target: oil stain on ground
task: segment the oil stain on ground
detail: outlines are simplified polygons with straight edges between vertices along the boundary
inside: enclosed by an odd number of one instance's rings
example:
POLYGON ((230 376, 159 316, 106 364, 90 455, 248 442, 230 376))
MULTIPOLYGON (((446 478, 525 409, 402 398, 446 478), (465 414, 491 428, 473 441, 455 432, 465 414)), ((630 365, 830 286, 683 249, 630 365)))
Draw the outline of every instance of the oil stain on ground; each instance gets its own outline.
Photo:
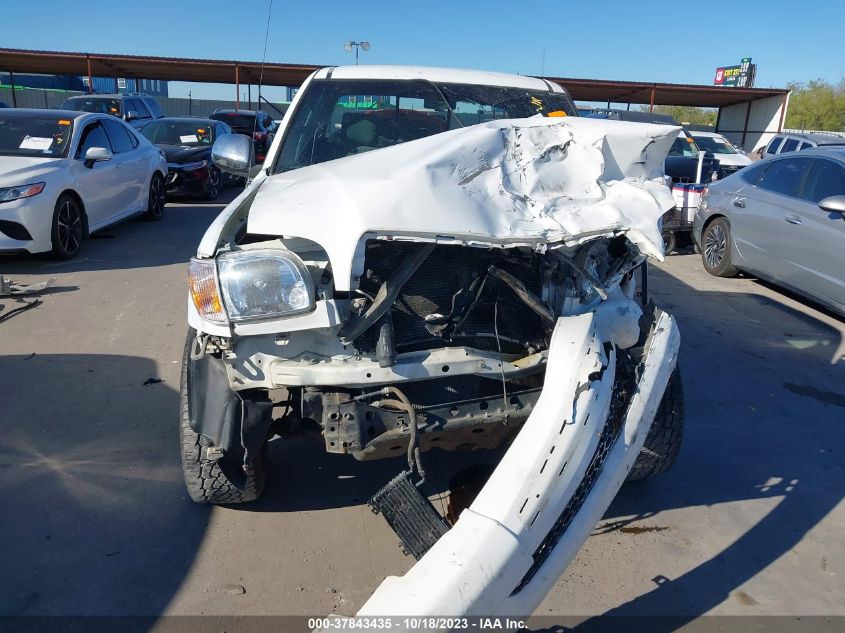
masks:
POLYGON ((619 532, 629 534, 639 534, 651 532, 659 532, 671 529, 667 526, 628 526, 619 528, 619 532))
POLYGON ((743 591, 737 591, 734 595, 737 600, 741 603, 748 606, 756 605, 757 601, 747 593, 743 591))
POLYGON ((810 397, 824 403, 845 408, 845 395, 835 392, 815 388, 815 387, 790 383, 783 383, 784 387, 788 390, 796 394, 810 397))

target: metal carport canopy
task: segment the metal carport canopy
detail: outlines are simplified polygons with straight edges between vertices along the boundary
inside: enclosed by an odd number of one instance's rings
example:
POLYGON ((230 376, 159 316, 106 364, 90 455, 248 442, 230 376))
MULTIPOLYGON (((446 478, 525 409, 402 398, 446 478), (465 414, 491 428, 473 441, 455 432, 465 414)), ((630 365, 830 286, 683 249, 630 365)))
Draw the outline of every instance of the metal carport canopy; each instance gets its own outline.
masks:
MULTIPOLYGON (((0 70, 23 73, 80 75, 153 79, 196 82, 257 84, 262 71, 261 62, 161 57, 71 52, 42 51, 0 48, 0 70)), ((734 105, 768 97, 789 94, 786 89, 732 88, 698 85, 583 79, 560 77, 544 77, 566 87, 574 99, 582 101, 715 107, 734 105)), ((299 86, 310 73, 323 66, 308 64, 265 63, 263 70, 263 85, 299 86)))
POLYGON ((790 91, 786 89, 766 88, 731 88, 718 86, 605 80, 583 79, 560 77, 543 77, 566 87, 574 100, 585 101, 686 106, 711 107, 715 108, 739 104, 774 96, 786 96, 790 91))

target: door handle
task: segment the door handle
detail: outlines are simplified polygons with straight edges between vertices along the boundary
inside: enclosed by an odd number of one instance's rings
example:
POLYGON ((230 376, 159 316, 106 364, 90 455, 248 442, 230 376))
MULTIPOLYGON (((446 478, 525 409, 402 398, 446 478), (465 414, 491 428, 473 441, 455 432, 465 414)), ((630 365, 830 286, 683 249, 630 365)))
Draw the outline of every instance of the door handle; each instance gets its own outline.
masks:
POLYGON ((745 208, 746 206, 744 201, 742 200, 734 200, 733 203, 734 206, 740 208, 745 208))
POLYGON ((784 218, 786 222, 796 225, 801 225, 802 223, 800 217, 793 215, 789 215, 784 218))

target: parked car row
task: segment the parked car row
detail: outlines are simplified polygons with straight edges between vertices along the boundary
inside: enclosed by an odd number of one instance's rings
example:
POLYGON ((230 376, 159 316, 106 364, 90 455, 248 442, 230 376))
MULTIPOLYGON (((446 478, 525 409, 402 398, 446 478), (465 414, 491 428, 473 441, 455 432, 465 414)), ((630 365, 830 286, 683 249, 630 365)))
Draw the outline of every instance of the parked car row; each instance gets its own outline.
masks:
POLYGON ((766 145, 757 151, 757 155, 761 159, 789 152, 828 146, 845 146, 845 136, 834 133, 778 133, 766 145))
POLYGON ((215 200, 225 184, 245 182, 222 173, 211 161, 211 149, 216 139, 239 132, 253 138, 253 163, 263 162, 278 126, 266 112, 245 110, 217 110, 208 117, 166 117, 154 97, 141 94, 97 94, 69 97, 59 110, 0 108, 0 252, 48 253, 55 258, 67 259, 76 256, 85 236, 136 214, 153 221, 162 218, 167 194, 198 196, 209 201, 215 200))
POLYGON ((214 169, 210 161, 209 148, 221 134, 244 134, 253 138, 255 150, 254 160, 257 164, 263 162, 275 135, 277 124, 267 113, 259 110, 217 109, 207 117, 166 117, 153 96, 131 93, 74 96, 67 99, 60 109, 108 114, 120 118, 143 134, 164 151, 168 159, 169 169, 166 179, 168 193, 198 195, 208 200, 215 200, 223 184, 232 179, 222 179, 219 171, 214 169), (162 124, 149 131, 143 131, 152 124, 162 124), (182 135, 174 132, 181 129, 182 135))

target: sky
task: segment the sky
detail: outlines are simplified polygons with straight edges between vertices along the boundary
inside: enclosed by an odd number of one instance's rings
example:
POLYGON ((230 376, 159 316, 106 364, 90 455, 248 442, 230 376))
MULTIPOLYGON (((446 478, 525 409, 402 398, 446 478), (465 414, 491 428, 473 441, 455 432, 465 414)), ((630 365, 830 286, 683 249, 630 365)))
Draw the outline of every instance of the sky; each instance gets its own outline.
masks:
MULTIPOLYGON (((840 0, 741 0, 736 2, 631 0, 551 0, 431 2, 364 0, 296 2, 273 0, 266 59, 270 62, 340 65, 354 63, 354 55, 342 47, 349 40, 369 40, 372 49, 360 53, 360 63, 447 66, 546 76, 710 84, 717 66, 738 64, 743 56, 758 64, 757 87, 783 87, 789 82, 822 78, 835 83, 843 79, 845 3, 840 0)), ((261 61, 270 0, 189 1, 181 0, 145 0, 142 4, 123 2, 39 0, 31 2, 2 0, 3 23, 27 28, 4 28, 1 46, 11 48, 261 61)), ((170 96, 202 98, 234 98, 234 86, 170 82, 170 96)), ((263 91, 270 99, 279 99, 282 92, 263 91)))

